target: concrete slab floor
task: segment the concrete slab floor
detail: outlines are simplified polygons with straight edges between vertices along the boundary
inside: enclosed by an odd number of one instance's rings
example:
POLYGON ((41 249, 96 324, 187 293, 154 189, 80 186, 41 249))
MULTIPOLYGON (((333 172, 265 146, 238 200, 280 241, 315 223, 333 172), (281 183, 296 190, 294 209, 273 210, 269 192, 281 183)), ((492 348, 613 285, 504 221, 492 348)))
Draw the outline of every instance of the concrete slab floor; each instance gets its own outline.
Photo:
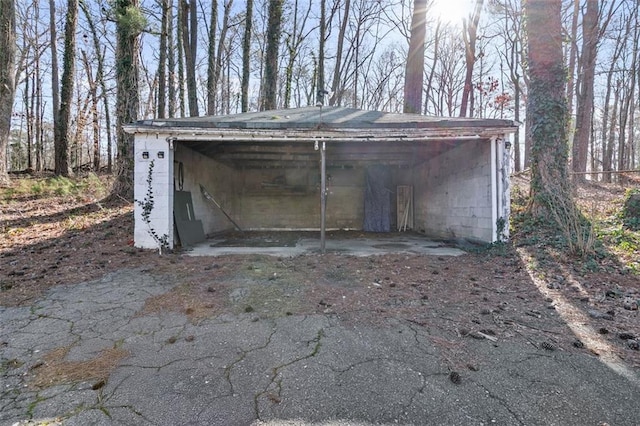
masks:
MULTIPOLYGON (((320 232, 299 232, 293 231, 271 232, 249 232, 235 232, 221 235, 185 249, 185 254, 192 256, 218 256, 236 254, 254 254, 278 256, 296 256, 304 254, 321 253, 320 232)), ((446 243, 431 240, 421 234, 413 233, 376 233, 354 232, 333 232, 326 235, 326 253, 343 254, 355 256, 366 256, 390 254, 404 254, 446 256, 458 256, 464 254, 464 251, 446 243)))

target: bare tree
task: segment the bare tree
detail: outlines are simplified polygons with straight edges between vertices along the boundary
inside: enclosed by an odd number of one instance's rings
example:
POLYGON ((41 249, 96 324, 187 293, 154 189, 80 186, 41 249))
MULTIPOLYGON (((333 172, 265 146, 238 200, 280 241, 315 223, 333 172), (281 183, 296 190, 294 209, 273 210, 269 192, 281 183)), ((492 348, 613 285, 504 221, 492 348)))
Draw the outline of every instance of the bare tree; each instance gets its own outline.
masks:
POLYGON ((433 34, 433 52, 431 60, 431 65, 428 74, 425 90, 424 106, 423 107, 424 114, 427 114, 429 110, 429 103, 434 89, 433 84, 435 74, 437 66, 437 61, 438 59, 441 35, 441 27, 442 21, 438 18, 433 34))
POLYGON ((532 138, 532 160, 531 209, 534 213, 554 218, 554 213, 573 211, 570 207, 572 203, 568 174, 567 108, 565 87, 566 81, 562 47, 561 0, 528 0, 526 4, 526 27, 528 43, 529 89, 527 103, 528 114, 530 122, 528 128, 532 138))
POLYGON ((74 87, 75 60, 76 54, 76 33, 78 9, 78 0, 68 0, 68 5, 66 17, 63 59, 63 72, 61 82, 59 120, 55 129, 55 175, 69 176, 72 172, 69 158, 69 138, 73 91, 74 87))
POLYGON ((420 113, 422 106, 422 98, 424 71, 425 53, 426 20, 427 12, 427 0, 415 0, 411 28, 411 34, 405 75, 404 92, 404 105, 403 112, 408 113, 420 113))
POLYGON ((278 54, 281 31, 281 24, 283 0, 269 0, 268 28, 267 29, 267 43, 265 61, 265 70, 263 83, 264 89, 264 96, 262 100, 261 110, 270 110, 276 108, 278 65, 278 54))
POLYGON ((211 16, 209 30, 207 70, 207 115, 215 115, 216 86, 217 82, 216 71, 216 36, 218 16, 218 4, 217 0, 211 0, 211 16))
POLYGON ((49 0, 50 22, 50 39, 51 61, 51 81, 52 103, 52 113, 54 125, 54 129, 58 127, 60 102, 59 97, 59 83, 60 85, 58 70, 57 34, 55 15, 56 7, 55 0, 49 0))
POLYGON ((157 99, 156 116, 159 118, 166 118, 166 103, 167 69, 168 41, 169 31, 168 33, 170 6, 168 0, 161 0, 160 4, 162 12, 160 31, 160 38, 158 58, 158 72, 157 70, 158 84, 157 99))
POLYGON ((329 100, 329 105, 341 104, 344 89, 341 85, 343 55, 346 32, 349 21, 349 15, 351 7, 351 0, 345 0, 343 13, 341 19, 340 28, 337 39, 337 45, 335 57, 335 63, 331 89, 332 94, 329 100))
POLYGON ((247 0, 246 3, 245 26, 243 39, 242 52, 242 69, 241 92, 241 111, 246 113, 249 109, 249 91, 250 69, 250 56, 252 31, 253 9, 253 0, 247 0))
POLYGON ((116 113, 117 119, 117 175, 112 190, 112 196, 119 197, 132 201, 134 196, 133 187, 134 157, 133 152, 133 136, 124 132, 123 125, 137 120, 139 107, 138 78, 139 36, 145 25, 145 20, 138 5, 138 0, 118 0, 115 5, 117 47, 115 68, 116 72, 117 88, 116 113))
POLYGON ((105 53, 100 40, 92 15, 84 0, 80 0, 80 5, 91 33, 94 51, 96 58, 96 72, 95 83, 100 86, 100 96, 103 106, 107 144, 107 173, 112 173, 112 145, 111 122, 111 110, 105 78, 104 61, 105 63, 105 53))
POLYGON ((100 168, 100 150, 99 127, 98 105, 97 84, 92 74, 92 68, 87 53, 83 50, 81 51, 86 75, 89 86, 89 91, 91 98, 92 131, 93 137, 93 170, 98 172, 100 168))
POLYGON ((306 28, 308 19, 312 9, 312 3, 308 2, 308 6, 301 17, 299 16, 298 5, 298 0, 294 0, 292 24, 290 30, 286 31, 285 44, 288 55, 285 71, 285 81, 284 108, 289 108, 291 99, 294 68, 296 61, 301 50, 301 46, 313 29, 310 30, 306 28))
POLYGON ((598 41, 613 15, 615 2, 611 2, 609 12, 603 18, 602 28, 599 19, 599 0, 586 0, 586 11, 583 18, 582 33, 582 49, 579 66, 580 72, 579 88, 577 95, 576 129, 573 140, 572 159, 572 170, 579 173, 574 175, 575 179, 582 180, 586 176, 582 173, 586 171, 589 142, 591 134, 594 98, 594 86, 598 41))
MULTIPOLYGON (((522 27, 523 23, 521 9, 519 0, 503 0, 493 2, 492 6, 495 14, 498 18, 500 27, 498 31, 501 39, 504 40, 503 44, 496 46, 496 51, 500 57, 501 63, 505 62, 507 70, 504 73, 510 84, 513 94, 513 117, 516 122, 520 122, 521 108, 521 100, 524 89, 524 85, 522 72, 523 64, 523 54, 522 27)), ((521 171, 523 160, 522 150, 520 144, 520 131, 518 127, 514 136, 513 151, 514 155, 515 171, 521 171)), ((525 144, 525 159, 527 156, 528 148, 525 144)))
POLYGON ((320 0, 320 3, 319 48, 316 77, 315 81, 317 81, 316 102, 321 105, 324 103, 325 89, 325 81, 324 83, 325 75, 325 56, 326 34, 327 27, 326 16, 326 0, 320 0))
POLYGON ((197 25, 198 21, 197 14, 196 0, 181 0, 181 9, 182 11, 180 24, 182 40, 186 69, 187 94, 189 109, 189 115, 193 117, 198 116, 199 112, 197 96, 196 64, 197 50, 197 25))
POLYGON ((463 38, 465 46, 465 60, 466 68, 465 81, 462 94, 462 98, 460 108, 460 117, 466 117, 468 112, 469 97, 472 96, 473 84, 472 86, 473 71, 476 60, 476 53, 477 31, 479 21, 483 5, 484 0, 476 0, 476 3, 473 14, 467 19, 463 20, 463 38))
POLYGON ((0 50, 0 187, 9 183, 8 179, 6 155, 9 140, 14 98, 15 94, 15 54, 16 50, 15 27, 15 0, 0 0, 0 46, 3 46, 0 50))
POLYGON ((571 114, 573 110, 573 101, 575 93, 575 83, 576 65, 578 53, 578 40, 577 36, 578 32, 578 21, 580 9, 580 0, 573 0, 573 9, 571 23, 571 27, 569 31, 569 50, 568 55, 569 59, 567 85, 567 98, 568 110, 571 114))

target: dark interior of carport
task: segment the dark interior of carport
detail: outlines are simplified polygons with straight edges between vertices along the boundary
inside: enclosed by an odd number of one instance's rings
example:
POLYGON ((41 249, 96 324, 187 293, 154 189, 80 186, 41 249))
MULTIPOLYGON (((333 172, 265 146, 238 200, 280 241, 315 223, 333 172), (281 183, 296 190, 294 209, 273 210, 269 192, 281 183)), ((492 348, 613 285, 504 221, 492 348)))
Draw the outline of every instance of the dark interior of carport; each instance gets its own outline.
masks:
MULTIPOLYGON (((458 157, 479 159, 488 150, 488 138, 439 137, 431 139, 425 137, 379 136, 352 134, 347 137, 318 137, 310 133, 308 137, 272 137, 258 140, 254 137, 228 139, 215 134, 191 139, 187 136, 176 138, 175 153, 176 222, 196 218, 201 222, 204 235, 214 235, 234 230, 246 233, 253 231, 312 231, 331 230, 381 232, 416 231, 439 237, 456 236, 433 231, 428 224, 437 224, 438 211, 447 211, 448 193, 460 167, 469 169, 468 177, 455 184, 468 187, 468 182, 476 182, 477 177, 473 175, 474 165, 461 165, 458 157), (193 213, 183 214, 185 201, 178 194, 190 191, 193 213)), ((479 204, 461 194, 466 204, 479 204)), ((186 239, 178 232, 181 242, 186 239)))

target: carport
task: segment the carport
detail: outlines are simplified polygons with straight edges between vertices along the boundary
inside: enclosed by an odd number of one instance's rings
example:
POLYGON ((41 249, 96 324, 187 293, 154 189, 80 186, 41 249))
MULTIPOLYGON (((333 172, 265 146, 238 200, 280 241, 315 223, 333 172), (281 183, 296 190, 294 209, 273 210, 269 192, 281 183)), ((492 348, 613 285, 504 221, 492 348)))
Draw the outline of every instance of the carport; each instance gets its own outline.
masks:
POLYGON ((156 249, 161 239, 168 246, 189 245, 226 231, 319 231, 323 237, 326 230, 363 231, 380 233, 410 231, 441 239, 462 239, 489 243, 508 237, 510 143, 507 138, 516 128, 510 120, 438 118, 409 114, 394 114, 338 107, 307 107, 303 108, 220 116, 145 120, 126 126, 126 131, 135 134, 135 246, 156 249))

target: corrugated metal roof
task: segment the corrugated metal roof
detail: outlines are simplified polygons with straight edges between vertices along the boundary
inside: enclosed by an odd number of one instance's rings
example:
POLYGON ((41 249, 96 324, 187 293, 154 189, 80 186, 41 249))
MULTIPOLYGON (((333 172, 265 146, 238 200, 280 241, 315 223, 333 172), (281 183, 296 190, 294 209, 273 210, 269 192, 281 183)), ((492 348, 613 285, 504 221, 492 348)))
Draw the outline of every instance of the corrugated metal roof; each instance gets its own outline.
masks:
POLYGON ((304 107, 300 108, 245 113, 228 115, 144 120, 125 126, 126 130, 132 133, 159 128, 174 129, 186 128, 193 129, 288 129, 292 130, 315 129, 426 129, 462 129, 475 128, 484 129, 488 128, 499 129, 508 134, 518 126, 510 120, 432 117, 415 114, 400 114, 371 111, 342 107, 304 107))

